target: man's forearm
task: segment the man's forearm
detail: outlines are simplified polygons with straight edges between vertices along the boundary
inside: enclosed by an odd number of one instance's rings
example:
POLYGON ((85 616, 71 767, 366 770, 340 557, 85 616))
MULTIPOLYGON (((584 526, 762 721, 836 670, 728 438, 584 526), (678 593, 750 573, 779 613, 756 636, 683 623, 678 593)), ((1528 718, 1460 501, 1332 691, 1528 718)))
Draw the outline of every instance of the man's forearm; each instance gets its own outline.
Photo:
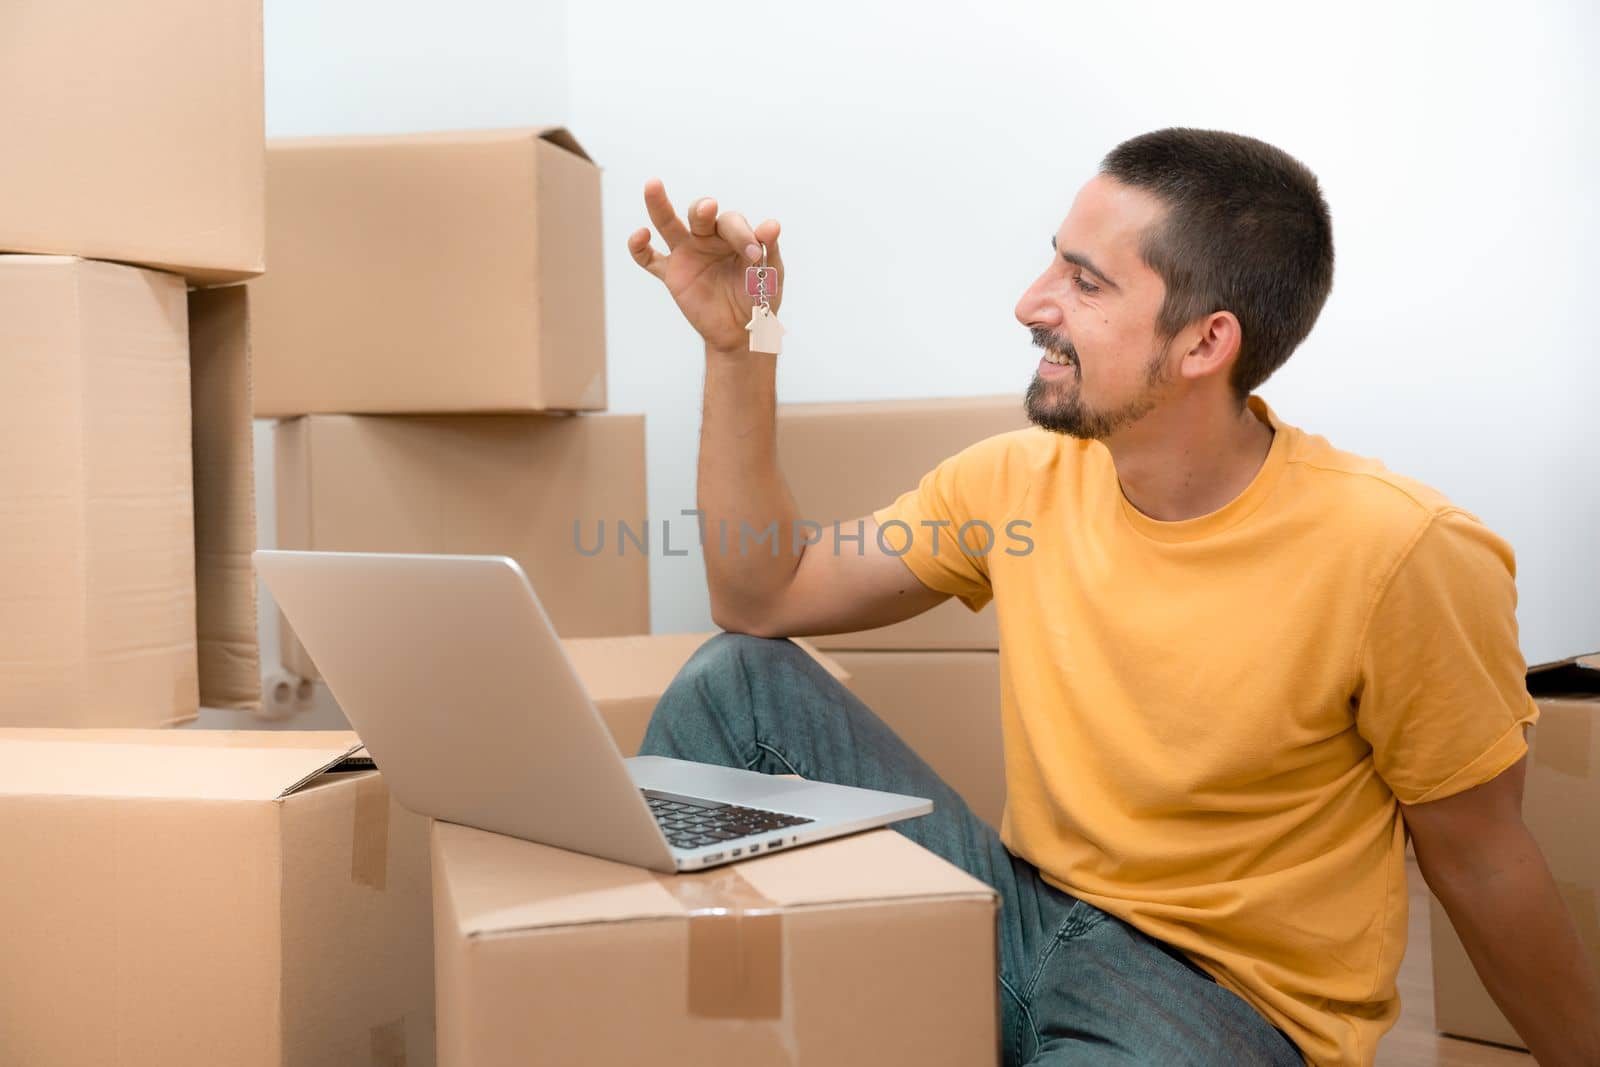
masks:
POLYGON ((1587 956, 1537 843, 1523 827, 1495 846, 1495 870, 1454 877, 1429 873, 1428 883, 1442 904, 1488 992, 1529 1047, 1539 1067, 1595 1067, 1600 1064, 1600 978, 1587 956))
POLYGON ((792 544, 796 508, 781 475, 776 458, 775 407, 775 356, 760 353, 724 352, 708 347, 698 466, 698 502, 704 530, 703 547, 713 614, 722 625, 748 624, 768 598, 783 588, 792 576, 798 559, 792 544))

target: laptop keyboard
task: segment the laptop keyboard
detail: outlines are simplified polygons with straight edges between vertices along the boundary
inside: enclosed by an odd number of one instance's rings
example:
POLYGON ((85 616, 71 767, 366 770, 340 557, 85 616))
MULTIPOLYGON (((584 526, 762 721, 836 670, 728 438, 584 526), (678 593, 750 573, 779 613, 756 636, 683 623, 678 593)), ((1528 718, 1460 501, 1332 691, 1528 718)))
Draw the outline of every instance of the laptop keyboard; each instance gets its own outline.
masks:
POLYGON ((651 790, 641 790, 670 845, 681 848, 697 848, 812 822, 812 819, 776 812, 728 804, 723 804, 651 790))

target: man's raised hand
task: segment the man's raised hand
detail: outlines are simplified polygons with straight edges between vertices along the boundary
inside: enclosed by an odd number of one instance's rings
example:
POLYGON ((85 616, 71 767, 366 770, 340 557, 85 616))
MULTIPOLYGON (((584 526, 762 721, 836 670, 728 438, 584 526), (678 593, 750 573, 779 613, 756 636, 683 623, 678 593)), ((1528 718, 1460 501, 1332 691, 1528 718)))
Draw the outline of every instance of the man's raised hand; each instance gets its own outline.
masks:
MULTIPOLYGON (((702 197, 689 206, 687 223, 677 216, 660 179, 650 179, 644 186, 644 198, 649 217, 669 250, 664 256, 653 247, 650 230, 642 227, 628 236, 628 249, 635 262, 662 281, 688 321, 710 347, 724 351, 748 351, 749 336, 746 330, 755 300, 745 290, 745 268, 762 263, 762 245, 766 252, 766 265, 778 268, 780 282, 786 282, 777 241, 781 225, 770 218, 753 229, 739 212, 718 213, 715 199, 702 197)), ((767 299, 775 314, 781 302, 782 287, 767 299)))

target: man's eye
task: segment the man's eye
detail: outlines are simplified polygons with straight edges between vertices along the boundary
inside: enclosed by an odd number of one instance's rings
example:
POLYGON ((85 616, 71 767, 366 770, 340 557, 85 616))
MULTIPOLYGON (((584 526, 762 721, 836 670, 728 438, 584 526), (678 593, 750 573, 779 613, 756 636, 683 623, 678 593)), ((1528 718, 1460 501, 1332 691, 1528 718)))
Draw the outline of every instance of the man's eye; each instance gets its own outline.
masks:
POLYGON ((1099 291, 1099 287, 1086 280, 1081 272, 1075 272, 1073 276, 1073 281, 1076 286, 1081 291, 1087 294, 1092 294, 1099 291))

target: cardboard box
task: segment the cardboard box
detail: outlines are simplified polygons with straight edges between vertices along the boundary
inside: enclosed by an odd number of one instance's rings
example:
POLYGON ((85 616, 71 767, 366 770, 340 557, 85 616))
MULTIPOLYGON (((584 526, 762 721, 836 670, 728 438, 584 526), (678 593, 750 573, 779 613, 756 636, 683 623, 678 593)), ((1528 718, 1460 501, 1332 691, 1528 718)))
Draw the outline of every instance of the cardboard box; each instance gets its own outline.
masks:
POLYGON ((176 275, 66 257, 0 255, 0 390, 12 403, 0 439, 0 725, 164 726, 194 718, 200 699, 242 707, 259 700, 254 591, 249 554, 253 547, 253 498, 248 411, 247 317, 243 289, 187 293, 176 275))
MULTIPOLYGON (((624 758, 635 755, 661 695, 695 651, 715 634, 696 633, 565 639, 563 645, 588 694, 606 722, 624 758)), ((837 662, 802 639, 793 640, 842 683, 849 684, 850 678, 837 662)))
POLYGON ((890 830, 872 831, 706 872, 670 876, 446 823, 433 824, 439 1055, 443 1067, 611 1062, 672 1067, 911 1064, 969 1067, 998 1062, 996 896, 989 887, 890 830))
MULTIPOLYGON (((1527 682, 1540 707, 1540 719, 1531 729, 1522 818, 1542 851, 1593 966, 1600 970, 1600 853, 1594 846, 1600 839, 1600 653, 1531 667, 1527 682)), ((1430 895, 1430 919, 1436 1028, 1445 1033, 1526 1048, 1524 1043, 1488 995, 1439 901, 1430 895)))
POLYGON ((607 405, 599 171, 569 132, 557 126, 534 129, 272 140, 267 149, 268 253, 273 269, 257 283, 256 415, 278 417, 317 413, 444 413, 603 409, 607 405))
POLYGON ((353 734, 142 730, 0 730, 0 850, 7 858, 0 894, 0 1055, 6 1064, 127 1067, 305 1067, 338 1064, 428 1066, 435 1061, 427 821, 394 805, 382 778, 373 770, 340 771, 360 747, 353 734))
MULTIPOLYGON (((618 541, 619 521, 638 533, 646 514, 644 416, 598 414, 578 416, 312 416, 280 423, 275 432, 278 546, 283 549, 509 555, 521 564, 559 634, 568 637, 639 634, 649 630, 648 555, 632 541, 618 541)), ((304 678, 320 677, 308 654, 283 622, 283 665, 304 678)))
MULTIPOLYGON (((823 524, 822 548, 833 551, 833 523, 838 520, 844 533, 854 535, 854 522, 916 487, 922 477, 944 459, 985 438, 1029 426, 1021 396, 778 405, 777 437, 780 466, 802 519, 823 524)), ((998 632, 992 605, 975 614, 953 598, 930 611, 895 625, 855 633, 812 637, 821 649, 944 650, 998 650, 998 632)))
POLYGON ((80 0, 37 0, 8 5, 0 32, 4 45, 0 68, 0 146, 0 251, 64 254, 139 264, 183 274, 198 285, 229 282, 259 274, 263 268, 264 134, 261 0, 150 0, 136 4, 106 4, 80 0))
POLYGON ((252 555, 256 546, 254 443, 251 420, 250 304, 246 286, 190 291, 188 301, 191 386, 191 416, 199 692, 202 707, 246 711, 259 710, 262 700, 257 587, 252 555))
POLYGON ((1006 788, 998 652, 885 652, 836 649, 828 653, 849 675, 848 686, 949 784, 986 823, 999 830, 1006 800, 1006 788))

